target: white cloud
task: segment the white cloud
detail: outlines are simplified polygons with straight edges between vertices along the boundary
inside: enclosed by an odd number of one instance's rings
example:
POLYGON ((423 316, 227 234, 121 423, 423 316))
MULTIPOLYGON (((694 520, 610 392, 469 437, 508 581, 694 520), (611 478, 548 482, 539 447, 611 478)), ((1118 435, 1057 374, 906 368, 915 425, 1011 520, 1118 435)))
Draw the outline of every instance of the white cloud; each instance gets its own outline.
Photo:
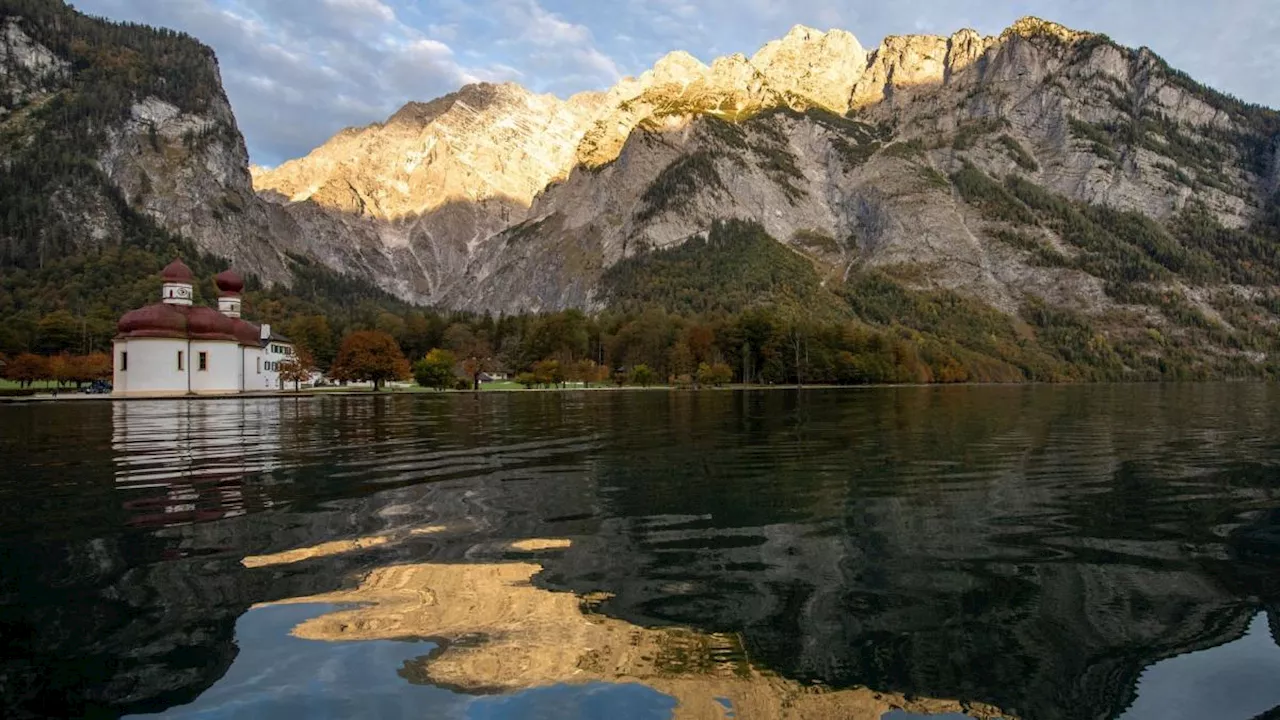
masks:
POLYGON ((455 23, 441 24, 428 24, 427 31, 427 35, 445 42, 449 42, 458 38, 459 32, 459 25, 455 23))
POLYGON ((1280 88, 1270 80, 1280 58, 1280 16, 1273 0, 1232 0, 1231 12, 1222 12, 1212 3, 1172 0, 1158 12, 1135 10, 1136 3, 1085 3, 1078 0, 920 0, 907 4, 868 0, 558 0, 77 0, 76 5, 88 13, 176 28, 196 36, 217 50, 227 90, 255 161, 269 163, 305 153, 344 126, 381 121, 408 100, 430 100, 471 81, 517 79, 536 91, 568 95, 585 89, 605 89, 623 74, 637 74, 669 51, 683 49, 708 62, 721 52, 751 53, 797 24, 852 30, 866 47, 874 47, 884 35, 913 32, 948 33, 966 25, 994 34, 1025 14, 1036 14, 1077 28, 1101 31, 1128 45, 1148 45, 1201 81, 1256 102, 1280 105, 1280 88))
POLYGON ((503 3, 510 28, 524 41, 543 46, 562 45, 584 46, 592 44, 592 33, 586 26, 568 22, 543 8, 536 0, 510 0, 503 3))
POLYGON ((369 20, 386 23, 395 21, 396 15, 392 8, 379 0, 323 0, 322 5, 326 8, 339 14, 345 18, 360 20, 369 20))
POLYGON ((604 89, 616 82, 623 74, 612 56, 598 45, 592 31, 584 24, 571 21, 547 8, 537 0, 486 0, 472 5, 487 7, 492 11, 489 16, 496 26, 493 44, 518 62, 509 64, 519 66, 522 75, 528 78, 535 91, 550 91, 565 96, 586 89, 604 89))

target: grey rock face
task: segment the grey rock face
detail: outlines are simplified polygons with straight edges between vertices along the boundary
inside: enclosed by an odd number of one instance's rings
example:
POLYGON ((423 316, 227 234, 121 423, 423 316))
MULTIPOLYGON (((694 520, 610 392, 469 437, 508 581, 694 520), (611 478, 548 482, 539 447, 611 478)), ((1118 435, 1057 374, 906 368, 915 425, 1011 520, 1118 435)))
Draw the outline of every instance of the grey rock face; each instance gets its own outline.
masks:
POLYGON ((108 142, 99 160, 101 168, 136 210, 146 213, 167 229, 192 239, 202 250, 231 259, 238 266, 256 273, 269 282, 287 282, 290 277, 283 260, 284 251, 302 249, 298 242, 303 236, 296 221, 254 194, 247 167, 247 153, 226 99, 214 105, 209 116, 188 115, 172 105, 153 97, 134 105, 129 119, 108 133, 108 142))
MULTIPOLYGON (((1012 313, 1030 296, 1095 314, 1112 307, 1100 279, 1075 269, 1037 265, 1027 252, 994 239, 1009 224, 990 220, 964 201, 948 177, 970 165, 995 178, 1015 175, 1064 198, 1136 212, 1165 222, 1195 203, 1230 228, 1249 224, 1280 183, 1279 151, 1246 157, 1251 148, 1277 146, 1229 105, 1168 69, 1159 58, 1046 22, 1027 18, 993 38, 965 29, 949 37, 890 37, 869 54, 850 33, 797 28, 748 58, 739 54, 704 64, 687 53, 671 53, 648 71, 606 91, 561 100, 512 85, 475 84, 428 103, 410 103, 383 123, 343 131, 309 155, 272 169, 251 168, 229 104, 221 93, 196 115, 154 97, 140 98, 126 118, 108 129, 98 165, 131 205, 164 227, 270 281, 289 282, 288 254, 306 255, 340 272, 362 277, 409 301, 495 312, 601 306, 599 280, 607 268, 642 249, 670 247, 705 232, 717 218, 751 219, 813 264, 827 283, 841 284, 856 268, 907 268, 915 286, 959 290, 1012 313)), ((0 30, 0 87, 11 97, 34 97, 65 81, 66 64, 8 21, 0 30)), ((103 197, 75 203, 91 239, 111 239, 121 232, 103 197)), ((1035 229, 1036 241, 1069 257, 1073 246, 1048 229, 1035 229)), ((1189 299, 1213 318, 1206 293, 1187 291, 1189 299)))
MULTIPOLYGON (((102 129, 105 140, 96 158, 99 168, 132 208, 151 217, 163 228, 191 239, 203 250, 225 257, 243 269, 254 272, 269 282, 286 282, 291 278, 283 260, 285 251, 303 251, 303 235, 293 218, 256 196, 247 167, 248 154, 226 97, 219 89, 204 114, 194 115, 156 97, 140 98, 123 120, 102 129)), ((71 92, 72 69, 68 62, 24 33, 20 18, 8 17, 0 25, 0 124, 9 123, 7 130, 31 134, 23 124, 39 117, 38 110, 55 92, 71 92), (10 108, 22 108, 7 119, 10 108)), ((61 189, 51 200, 70 225, 83 228, 85 245, 101 245, 120 241, 124 232, 117 209, 99 186, 88 185, 61 189)))
POLYGON ((10 106, 19 105, 34 95, 41 93, 61 80, 68 71, 68 65, 49 50, 29 37, 13 18, 0 22, 0 119, 8 114, 10 106))
MULTIPOLYGON (((1256 176, 1225 137, 1249 130, 1171 74, 1153 54, 1120 48, 1102 38, 1027 18, 994 38, 965 29, 949 37, 890 37, 868 55, 850 34, 797 28, 751 57, 730 56, 706 65, 686 53, 672 53, 638 78, 627 78, 607 92, 562 101, 511 86, 475 85, 430 103, 408 105, 384 124, 345 131, 305 158, 254 175, 259 195, 283 207, 302 232, 296 244, 336 268, 367 276, 403 298, 494 313, 598 305, 597 286, 603 269, 641 248, 669 247, 705 231, 717 218, 748 218, 815 262, 831 283, 841 281, 853 267, 913 265, 918 284, 967 292, 1010 312, 1028 295, 1096 313, 1110 306, 1099 279, 1076 270, 1035 266, 1024 253, 991 239, 999 228, 962 201, 946 177, 968 163, 998 178, 1013 173, 1064 197, 1169 219, 1192 202, 1203 204, 1227 227, 1240 227, 1255 217, 1262 190, 1280 184, 1276 160, 1256 176), (1135 118, 1160 118, 1148 141, 1130 144, 1109 157, 1078 134, 1082 124, 1121 126, 1135 118), (1203 144, 1228 159, 1215 183, 1180 182, 1174 142, 1203 144), (657 208, 650 196, 654 184, 692 158, 708 169, 691 188, 657 208), (1010 142, 1027 153, 1020 165, 1010 142)), ((1070 256, 1071 246, 1047 230, 1041 241, 1070 256)))

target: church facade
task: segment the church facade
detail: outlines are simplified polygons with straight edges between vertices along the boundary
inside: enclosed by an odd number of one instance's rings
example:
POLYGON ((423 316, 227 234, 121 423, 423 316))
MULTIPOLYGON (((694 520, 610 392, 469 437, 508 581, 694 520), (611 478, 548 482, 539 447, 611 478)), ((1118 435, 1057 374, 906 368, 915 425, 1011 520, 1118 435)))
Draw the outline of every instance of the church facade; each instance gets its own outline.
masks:
POLYGON ((241 318, 243 278, 229 269, 214 278, 219 292, 217 309, 193 305, 193 272, 180 260, 175 260, 162 270, 161 302, 131 311, 120 318, 113 344, 113 395, 124 397, 162 397, 192 395, 224 395, 281 389, 280 364, 295 355, 292 343, 266 325, 256 325, 241 318))

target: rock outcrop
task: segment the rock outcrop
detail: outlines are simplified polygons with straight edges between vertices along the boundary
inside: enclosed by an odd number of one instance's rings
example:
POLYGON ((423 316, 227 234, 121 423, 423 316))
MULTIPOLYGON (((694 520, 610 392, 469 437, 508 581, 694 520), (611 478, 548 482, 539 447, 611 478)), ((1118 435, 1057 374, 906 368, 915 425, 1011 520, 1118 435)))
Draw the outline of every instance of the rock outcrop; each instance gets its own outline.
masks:
MULTIPOLYGON (((600 306, 599 282, 605 268, 642 249, 670 247, 702 233, 718 218, 749 218, 813 262, 830 282, 840 282, 856 268, 912 266, 919 286, 957 289, 1013 313, 1031 296, 1097 315, 1117 305, 1104 291, 1109 280, 1068 263, 1049 265, 996 238, 1015 227, 984 214, 952 183, 953 174, 971 167, 998 183, 1007 176, 1018 177, 1065 201, 1100 205, 1167 223, 1194 206, 1228 229, 1249 226, 1278 182, 1275 145, 1259 115, 1192 83, 1148 51, 1121 48, 1106 38, 1028 17, 994 38, 963 29, 949 37, 892 36, 868 54, 851 34, 798 27, 749 58, 736 54, 705 64, 686 52, 669 53, 650 70, 607 91, 562 101, 510 86, 476 85, 427 104, 411 104, 383 124, 343 132, 305 158, 254 175, 259 194, 282 205, 303 227, 303 245, 336 267, 365 274, 405 298, 466 309, 502 312, 600 306), (357 257, 340 249, 356 237, 357 257)), ((1079 252, 1059 231, 1037 226, 1035 241, 1069 259, 1079 252)))
POLYGON ((248 153, 224 91, 213 51, 187 37, 141 27, 121 28, 84 16, 59 3, 37 4, 0 4, 0 187, 19 202, 5 207, 6 222, 0 225, 0 261, 30 268, 81 250, 141 241, 134 212, 157 227, 193 242, 200 250, 236 260, 268 282, 289 282, 285 253, 301 250, 303 237, 292 217, 257 197, 248 170, 248 153))
MULTIPOLYGON (((1280 116, 1201 87, 1148 51, 1123 48, 1104 37, 1028 17, 993 38, 964 29, 948 37, 891 36, 869 53, 849 32, 798 28, 754 53, 702 61, 685 52, 670 53, 647 71, 603 92, 558 99, 511 85, 476 84, 427 103, 410 103, 382 123, 343 131, 304 158, 252 172, 211 51, 188 38, 155 34, 147 42, 165 49, 111 80, 128 103, 112 109, 105 127, 60 129, 42 107, 52 97, 74 98, 73 67, 56 33, 74 15, 66 7, 36 21, 0 12, 0 127, 10 141, 1 160, 14 183, 56 163, 59 177, 41 181, 40 212, 0 233, 0 258, 32 267, 82 246, 118 242, 130 231, 127 209, 204 250, 252 266, 267 282, 289 282, 291 255, 367 281, 411 302, 495 313, 603 307, 607 269, 646 250, 675 247, 727 217, 752 221, 808 261, 833 289, 870 268, 892 271, 915 289, 949 289, 1016 314, 1032 300, 1098 317, 1120 310, 1151 320, 1151 329, 1192 318, 1205 327, 1243 320, 1265 330, 1280 320, 1263 307, 1280 270, 1265 255, 1242 257, 1280 236, 1270 208, 1280 184, 1280 116), (49 150, 70 137, 101 177, 85 186, 49 150), (156 80, 176 56, 183 64, 180 83, 156 80)), ((104 23, 75 15, 87 33, 104 23)), ((97 117, 88 105, 67 114, 97 117)), ((95 39, 110 50, 111 34, 95 39)))
POLYGON ((236 260, 242 267, 251 268, 266 281, 289 282, 290 276, 282 257, 285 251, 304 251, 298 223, 286 213, 256 197, 248 169, 248 154, 225 97, 211 106, 207 114, 190 114, 159 98, 150 97, 132 107, 129 118, 109 131, 99 159, 100 168, 136 211, 143 212, 170 231, 193 240, 204 251, 236 260))
POLYGON ((68 63, 29 37, 15 19, 0 20, 0 95, 8 96, 8 102, 0 102, 0 119, 8 113, 8 109, 21 103, 57 84, 68 73, 68 63))

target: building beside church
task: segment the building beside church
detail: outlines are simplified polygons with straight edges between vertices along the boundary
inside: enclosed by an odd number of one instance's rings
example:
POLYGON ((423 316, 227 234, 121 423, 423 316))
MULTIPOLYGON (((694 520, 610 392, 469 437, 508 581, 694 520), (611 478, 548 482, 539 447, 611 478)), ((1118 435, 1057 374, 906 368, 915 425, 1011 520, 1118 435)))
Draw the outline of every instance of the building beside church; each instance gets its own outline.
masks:
POLYGON ((193 272, 179 259, 162 269, 161 302, 126 313, 117 324, 118 333, 113 341, 114 371, 114 395, 125 397, 157 397, 191 395, 225 395, 245 392, 278 390, 282 387, 279 375, 281 363, 295 354, 291 341, 264 325, 258 326, 241 318, 243 279, 230 269, 214 277, 219 292, 217 309, 193 305, 193 272))

